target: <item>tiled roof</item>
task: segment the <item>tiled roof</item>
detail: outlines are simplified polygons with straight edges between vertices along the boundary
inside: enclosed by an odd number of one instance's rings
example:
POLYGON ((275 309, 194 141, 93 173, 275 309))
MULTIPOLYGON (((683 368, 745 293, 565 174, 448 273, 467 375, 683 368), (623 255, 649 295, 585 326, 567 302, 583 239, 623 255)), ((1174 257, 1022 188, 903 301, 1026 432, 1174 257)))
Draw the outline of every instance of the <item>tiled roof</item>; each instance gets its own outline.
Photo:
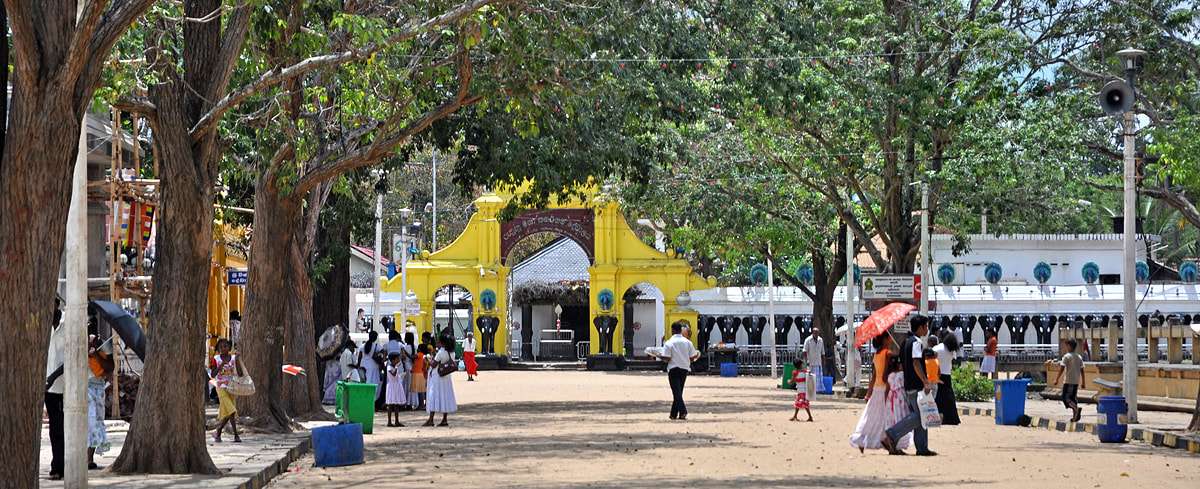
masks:
POLYGON ((585 281, 589 279, 588 269, 590 262, 584 250, 572 241, 565 238, 558 238, 513 267, 512 274, 512 286, 516 287, 528 282, 535 282, 585 281))

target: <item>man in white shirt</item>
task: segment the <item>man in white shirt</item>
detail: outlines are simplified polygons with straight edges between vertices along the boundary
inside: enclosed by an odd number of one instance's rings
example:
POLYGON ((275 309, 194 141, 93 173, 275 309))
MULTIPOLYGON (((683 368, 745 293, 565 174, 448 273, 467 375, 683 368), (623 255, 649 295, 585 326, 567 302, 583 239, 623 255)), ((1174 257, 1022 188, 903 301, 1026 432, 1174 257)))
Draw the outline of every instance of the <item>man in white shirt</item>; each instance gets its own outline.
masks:
POLYGON ((825 352, 825 346, 823 341, 820 336, 820 330, 815 325, 812 329, 810 337, 804 341, 803 350, 808 368, 819 386, 823 375, 823 359, 825 352))
POLYGON ((478 365, 476 359, 476 343, 472 331, 468 330, 462 342, 463 350, 463 360, 466 371, 468 377, 467 381, 474 381, 474 378, 477 374, 478 365))
POLYGON ((671 325, 672 337, 663 344, 659 357, 668 363, 667 367, 670 387, 672 391, 673 399, 670 415, 670 419, 686 420, 687 412, 683 397, 683 389, 693 361, 699 357, 699 353, 687 336, 688 327, 686 321, 677 321, 671 325))
POLYGON ((63 479, 64 447, 64 415, 63 411, 64 393, 64 381, 63 377, 65 336, 61 327, 62 312, 56 308, 54 315, 53 329, 50 336, 47 358, 46 369, 47 382, 44 401, 48 419, 49 435, 52 451, 52 456, 49 474, 50 480, 59 480, 63 479))

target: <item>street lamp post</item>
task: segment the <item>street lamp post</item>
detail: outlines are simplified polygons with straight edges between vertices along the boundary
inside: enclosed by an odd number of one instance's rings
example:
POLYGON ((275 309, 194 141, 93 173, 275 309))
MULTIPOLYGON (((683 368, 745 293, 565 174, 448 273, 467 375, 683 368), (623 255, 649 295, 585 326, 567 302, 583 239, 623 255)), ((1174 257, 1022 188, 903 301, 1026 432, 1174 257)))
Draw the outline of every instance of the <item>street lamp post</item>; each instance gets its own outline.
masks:
POLYGON ((373 286, 372 321, 370 329, 373 331, 380 320, 380 296, 381 292, 380 283, 380 279, 382 275, 382 228, 383 196, 387 192, 386 173, 377 172, 378 179, 375 188, 376 193, 375 226, 374 267, 373 286))
MULTIPOLYGON (((1136 256, 1135 252, 1136 212, 1136 184, 1135 137, 1134 133, 1135 111, 1131 108, 1123 112, 1123 152, 1124 156, 1123 181, 1123 275, 1122 273, 1124 322, 1123 339, 1125 347, 1123 375, 1124 386, 1123 390, 1128 407, 1128 421, 1136 424, 1138 401, 1137 397, 1138 359, 1136 307, 1136 256)), ((1146 52, 1136 49, 1125 49, 1117 53, 1122 61, 1128 87, 1132 94, 1131 105, 1136 105, 1136 90, 1135 77, 1141 58, 1146 52)))
POLYGON ((407 324, 407 301, 408 297, 407 278, 408 245, 407 230, 407 221, 412 212, 409 208, 400 208, 401 226, 401 254, 401 302, 400 306, 401 312, 401 319, 398 331, 403 332, 407 324))

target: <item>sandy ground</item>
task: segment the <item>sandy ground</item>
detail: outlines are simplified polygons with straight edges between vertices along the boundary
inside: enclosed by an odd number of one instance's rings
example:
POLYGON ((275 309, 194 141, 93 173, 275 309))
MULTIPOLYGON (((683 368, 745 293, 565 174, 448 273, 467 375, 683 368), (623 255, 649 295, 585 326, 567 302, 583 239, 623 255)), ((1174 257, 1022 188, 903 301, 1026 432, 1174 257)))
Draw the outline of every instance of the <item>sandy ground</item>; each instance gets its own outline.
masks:
POLYGON ((663 373, 534 372, 485 372, 478 382, 467 383, 461 373, 453 374, 461 411, 450 418, 451 428, 420 428, 422 414, 410 413, 403 418, 406 428, 386 428, 384 414, 377 417, 375 434, 366 437, 366 464, 330 469, 313 468, 311 455, 296 462, 289 473, 270 483, 269 488, 431 487, 505 487, 535 489, 565 487, 686 488, 861 487, 1044 487, 1196 487, 1196 474, 1200 474, 1200 456, 1142 444, 1100 445, 1093 435, 996 426, 991 418, 965 415, 961 426, 938 428, 931 433, 931 447, 942 455, 933 458, 888 456, 883 450, 860 453, 846 442, 863 405, 823 398, 814 403, 814 423, 789 422, 794 394, 774 388, 766 378, 691 376, 685 393, 690 413, 687 422, 667 420, 671 396, 663 373))

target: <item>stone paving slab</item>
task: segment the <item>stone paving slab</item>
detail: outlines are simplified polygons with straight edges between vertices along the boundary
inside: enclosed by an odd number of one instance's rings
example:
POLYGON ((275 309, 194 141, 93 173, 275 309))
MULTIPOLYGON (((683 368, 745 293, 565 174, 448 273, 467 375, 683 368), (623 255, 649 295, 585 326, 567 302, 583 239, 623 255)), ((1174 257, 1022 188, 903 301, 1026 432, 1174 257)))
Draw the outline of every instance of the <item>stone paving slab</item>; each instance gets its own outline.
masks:
MULTIPOLYGON (((207 442, 209 453, 217 467, 223 472, 219 475, 148 475, 144 474, 124 475, 110 473, 104 470, 88 472, 88 485, 95 488, 146 489, 176 488, 181 489, 258 489, 266 486, 270 479, 287 470, 289 465, 310 450, 311 439, 308 431, 282 435, 243 433, 243 443, 233 443, 227 434, 224 442, 217 444, 209 438, 207 442)), ((118 455, 128 430, 128 424, 122 421, 107 421, 109 440, 113 447, 106 453, 95 457, 97 464, 106 467, 112 463, 118 455)), ((40 470, 39 487, 46 489, 63 488, 63 481, 49 481, 48 472, 51 456, 47 427, 43 424, 40 458, 40 470)), ((307 429, 333 423, 302 423, 307 429)))

